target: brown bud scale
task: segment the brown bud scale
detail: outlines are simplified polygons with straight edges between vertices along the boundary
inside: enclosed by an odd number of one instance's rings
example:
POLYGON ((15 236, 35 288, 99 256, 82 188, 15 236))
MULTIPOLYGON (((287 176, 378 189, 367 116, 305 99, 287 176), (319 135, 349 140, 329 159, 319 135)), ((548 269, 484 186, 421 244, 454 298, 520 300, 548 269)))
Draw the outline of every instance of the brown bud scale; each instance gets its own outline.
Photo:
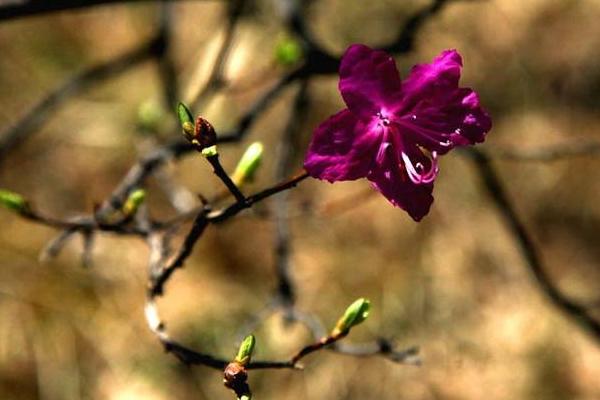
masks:
POLYGON ((198 116, 196 120, 194 133, 193 140, 195 140, 201 149, 216 145, 217 141, 216 133, 212 124, 202 117, 198 116))
POLYGON ((240 388, 241 386, 245 386, 248 376, 246 368, 237 362, 232 362, 227 365, 224 371, 224 385, 227 387, 237 391, 236 389, 240 388))

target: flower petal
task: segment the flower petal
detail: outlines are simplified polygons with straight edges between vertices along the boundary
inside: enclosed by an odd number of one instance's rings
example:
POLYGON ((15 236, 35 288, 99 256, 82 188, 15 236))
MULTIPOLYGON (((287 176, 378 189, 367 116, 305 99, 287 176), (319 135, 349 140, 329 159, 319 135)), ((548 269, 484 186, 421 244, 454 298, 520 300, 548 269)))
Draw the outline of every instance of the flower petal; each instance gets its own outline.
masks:
POLYGON ((410 137, 413 142, 431 151, 435 151, 440 154, 444 154, 454 147, 472 144, 483 141, 487 133, 491 128, 491 119, 480 104, 479 98, 475 92, 468 88, 459 88, 458 84, 462 62, 460 55, 454 50, 447 50, 435 59, 432 64, 417 65, 412 70, 410 75, 403 83, 404 100, 400 118, 397 121, 402 134, 410 137))
MULTIPOLYGON (((427 183, 415 184, 408 176, 405 170, 393 148, 389 147, 381 161, 367 177, 372 183, 375 188, 380 192, 395 206, 404 209, 415 221, 419 221, 428 213, 433 200, 432 192, 433 188, 433 182, 427 183)), ((427 163, 428 158, 420 153, 423 159, 413 160, 413 162, 420 162, 427 163)))
POLYGON ((368 124, 360 120, 349 110, 345 109, 332 116, 320 125, 315 131, 304 162, 304 167, 311 176, 320 179, 326 180, 330 182, 342 180, 354 180, 362 177, 366 177, 375 161, 375 156, 381 140, 380 128, 375 124, 368 124))
POLYGON ((342 57, 339 72, 340 77, 339 86, 340 91, 349 109, 361 117, 367 119, 371 118, 381 111, 390 111, 391 107, 400 102, 402 94, 400 77, 393 58, 388 54, 382 51, 376 51, 364 45, 356 44, 349 47, 342 57))
POLYGON ((437 98, 441 96, 444 97, 450 91, 456 90, 459 82, 462 64, 462 59, 459 53, 455 50, 445 50, 429 64, 419 64, 414 66, 406 79, 402 82, 402 86, 404 105, 405 109, 411 108, 420 101, 437 98))

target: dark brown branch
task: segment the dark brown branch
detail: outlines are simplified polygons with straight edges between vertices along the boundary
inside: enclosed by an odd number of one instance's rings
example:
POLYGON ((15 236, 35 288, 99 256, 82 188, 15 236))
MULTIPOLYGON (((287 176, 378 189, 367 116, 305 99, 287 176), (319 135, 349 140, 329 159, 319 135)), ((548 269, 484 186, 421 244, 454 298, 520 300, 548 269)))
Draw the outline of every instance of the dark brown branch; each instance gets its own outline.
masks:
POLYGON ((309 176, 304 170, 290 179, 250 196, 243 202, 237 202, 233 204, 221 211, 219 211, 209 214, 207 218, 213 223, 218 223, 223 222, 245 209, 249 208, 254 204, 266 198, 296 186, 301 181, 309 177, 309 176))
POLYGON ((573 319, 600 343, 600 322, 594 319, 587 308, 571 300, 556 287, 547 273, 538 250, 523 223, 517 214, 516 210, 488 156, 484 153, 476 149, 469 149, 468 154, 470 155, 488 193, 496 205, 519 245, 520 250, 527 263, 532 274, 541 289, 558 309, 573 319))
POLYGON ((237 202, 245 202, 245 197, 237 186, 231 179, 227 173, 222 166, 219 159, 219 154, 214 154, 216 155, 206 156, 207 161, 211 164, 214 173, 223 183, 232 195, 233 195, 237 202))
POLYGON ((182 246, 172 261, 163 268, 155 273, 151 272, 149 292, 150 297, 154 297, 163 294, 164 286, 165 284, 176 270, 183 267, 185 261, 191 253, 195 244, 202 234, 208 225, 209 221, 206 216, 207 210, 202 210, 196 217, 190 231, 187 235, 182 246))
POLYGON ((329 335, 324 337, 320 340, 303 348, 294 355, 291 359, 291 364, 296 365, 301 359, 310 354, 314 352, 322 349, 330 345, 345 337, 350 331, 344 331, 336 335, 329 335))
POLYGON ((196 217, 189 233, 187 234, 183 244, 177 254, 170 263, 163 268, 156 274, 152 275, 149 285, 149 295, 151 298, 163 294, 164 286, 175 270, 181 268, 191 253, 195 244, 202 234, 209 223, 220 223, 232 217, 241 211, 268 197, 295 186, 301 181, 309 176, 306 172, 302 172, 289 180, 276 185, 234 203, 225 209, 217 212, 209 213, 208 209, 202 210, 196 217))

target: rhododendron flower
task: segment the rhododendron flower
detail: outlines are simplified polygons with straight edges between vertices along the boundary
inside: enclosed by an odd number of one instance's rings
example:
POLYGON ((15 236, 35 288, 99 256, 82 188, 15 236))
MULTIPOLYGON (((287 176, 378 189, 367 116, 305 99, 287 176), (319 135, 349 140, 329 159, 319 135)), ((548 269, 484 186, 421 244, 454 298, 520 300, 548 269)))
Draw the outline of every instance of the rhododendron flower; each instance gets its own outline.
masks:
POLYGON ((405 210, 417 221, 427 214, 432 202, 433 181, 438 174, 438 157, 456 147, 482 142, 491 127, 491 119, 482 108, 477 94, 471 89, 458 87, 462 63, 461 57, 456 50, 445 50, 429 64, 416 65, 405 80, 401 81, 393 57, 382 51, 375 51, 364 45, 355 44, 348 48, 341 60, 339 88, 347 108, 330 117, 315 130, 304 164, 305 169, 313 177, 331 182, 356 179, 366 177, 392 204, 405 210))

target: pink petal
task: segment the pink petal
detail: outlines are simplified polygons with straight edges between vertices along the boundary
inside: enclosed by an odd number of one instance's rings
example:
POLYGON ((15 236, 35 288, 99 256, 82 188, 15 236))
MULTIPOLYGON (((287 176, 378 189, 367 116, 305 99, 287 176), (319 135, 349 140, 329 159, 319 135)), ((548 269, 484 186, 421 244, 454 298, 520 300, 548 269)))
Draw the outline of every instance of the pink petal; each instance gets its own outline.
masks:
MULTIPOLYGON (((419 221, 428 213, 433 200, 432 192, 433 188, 433 183, 421 184, 416 184, 411 181, 402 166, 394 149, 389 147, 380 163, 368 176, 374 187, 380 192, 395 206, 404 209, 415 221, 419 221)), ((412 162, 426 162, 423 158, 412 162)), ((421 154, 422 157, 427 158, 421 154)))
POLYGON ((455 50, 447 50, 437 57, 432 64, 426 64, 415 66, 408 77, 403 83, 404 98, 402 111, 398 123, 400 131, 415 143, 431 151, 435 151, 440 154, 444 154, 454 147, 472 144, 483 141, 487 133, 491 128, 491 120, 489 116, 481 106, 477 94, 471 89, 458 87, 462 62, 460 55, 455 50))
POLYGON ((304 168, 313 177, 331 182, 342 180, 353 180, 367 176, 374 162, 377 149, 381 140, 381 135, 376 124, 367 124, 356 117, 349 110, 345 109, 332 116, 320 125, 315 131, 304 162, 304 168))
POLYGON ((402 96, 400 78, 393 58, 388 54, 382 51, 375 51, 364 45, 354 44, 347 49, 341 60, 339 73, 340 77, 339 86, 340 91, 349 109, 361 117, 367 119, 371 118, 381 111, 393 111, 389 109, 399 102, 402 96))
POLYGON ((459 53, 455 50, 445 50, 429 64, 419 64, 414 66, 406 79, 402 82, 403 98, 405 110, 411 108, 417 103, 423 100, 431 99, 440 97, 446 97, 447 93, 458 89, 458 84, 460 77, 462 63, 462 59, 459 53))

